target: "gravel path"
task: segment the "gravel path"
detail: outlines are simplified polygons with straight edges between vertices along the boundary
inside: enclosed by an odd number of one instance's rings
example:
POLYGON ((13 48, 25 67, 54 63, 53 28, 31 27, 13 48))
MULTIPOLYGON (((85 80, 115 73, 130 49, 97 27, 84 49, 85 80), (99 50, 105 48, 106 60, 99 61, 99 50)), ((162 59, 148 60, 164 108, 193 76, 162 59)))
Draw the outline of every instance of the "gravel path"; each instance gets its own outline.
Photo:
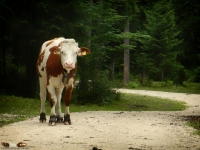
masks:
POLYGON ((192 134, 195 130, 191 127, 187 126, 185 120, 184 122, 180 116, 195 115, 200 115, 200 95, 192 94, 161 92, 137 90, 129 90, 121 89, 118 91, 135 94, 147 95, 184 101, 188 104, 189 108, 184 111, 166 112, 162 111, 148 112, 140 112, 132 111, 134 112, 102 111, 92 111, 77 113, 71 113, 72 125, 57 124, 56 126, 48 126, 48 123, 39 123, 39 117, 33 118, 20 122, 11 124, 0 128, 0 142, 8 142, 17 143, 21 141, 27 143, 26 149, 35 150, 56 150, 54 149, 63 150, 99 150, 151 150, 200 150, 200 136, 192 134))

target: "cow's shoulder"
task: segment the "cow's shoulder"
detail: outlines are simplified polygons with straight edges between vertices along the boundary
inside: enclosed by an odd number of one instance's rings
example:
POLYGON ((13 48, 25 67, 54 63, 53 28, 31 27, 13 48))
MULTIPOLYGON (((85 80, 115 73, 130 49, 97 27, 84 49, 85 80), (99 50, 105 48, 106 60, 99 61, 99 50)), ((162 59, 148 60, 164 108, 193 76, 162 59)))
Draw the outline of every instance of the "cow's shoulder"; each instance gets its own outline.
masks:
POLYGON ((41 53, 45 50, 47 50, 55 46, 59 46, 61 42, 62 42, 66 39, 62 37, 58 37, 60 38, 55 38, 44 42, 42 45, 40 52, 41 53))

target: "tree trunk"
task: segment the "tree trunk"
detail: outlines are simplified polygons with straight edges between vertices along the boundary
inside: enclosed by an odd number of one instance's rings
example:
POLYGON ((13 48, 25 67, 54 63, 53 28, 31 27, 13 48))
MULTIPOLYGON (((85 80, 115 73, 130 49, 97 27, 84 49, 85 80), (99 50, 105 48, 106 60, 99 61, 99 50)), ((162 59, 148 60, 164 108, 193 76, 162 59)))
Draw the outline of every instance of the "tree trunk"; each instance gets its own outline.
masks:
MULTIPOLYGON (((130 53, 128 48, 127 47, 124 51, 124 85, 128 84, 130 79, 130 53)), ((129 32, 129 20, 127 17, 126 23, 124 28, 124 32, 129 32)), ((125 45, 129 45, 129 39, 124 39, 124 43, 125 45)))

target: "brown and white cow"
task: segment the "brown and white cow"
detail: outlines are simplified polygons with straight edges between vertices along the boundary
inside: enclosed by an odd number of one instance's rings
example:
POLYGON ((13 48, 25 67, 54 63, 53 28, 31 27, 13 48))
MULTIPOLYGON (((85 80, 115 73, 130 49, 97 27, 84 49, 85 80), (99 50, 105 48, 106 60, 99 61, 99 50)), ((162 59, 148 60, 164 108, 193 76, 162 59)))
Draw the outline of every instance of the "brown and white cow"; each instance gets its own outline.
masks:
POLYGON ((58 122, 62 122, 63 120, 61 109, 61 98, 64 87, 66 87, 64 98, 65 107, 64 118, 64 124, 71 124, 71 121, 69 111, 69 106, 71 99, 72 92, 75 81, 75 76, 77 68, 77 56, 83 56, 89 54, 90 50, 85 47, 78 48, 78 43, 76 43, 74 39, 67 39, 60 37, 62 38, 57 38, 47 41, 42 45, 38 60, 36 65, 36 69, 39 76, 40 90, 41 107, 40 114, 40 122, 46 122, 45 106, 46 96, 46 87, 49 93, 49 97, 51 108, 49 124, 54 126, 58 122))

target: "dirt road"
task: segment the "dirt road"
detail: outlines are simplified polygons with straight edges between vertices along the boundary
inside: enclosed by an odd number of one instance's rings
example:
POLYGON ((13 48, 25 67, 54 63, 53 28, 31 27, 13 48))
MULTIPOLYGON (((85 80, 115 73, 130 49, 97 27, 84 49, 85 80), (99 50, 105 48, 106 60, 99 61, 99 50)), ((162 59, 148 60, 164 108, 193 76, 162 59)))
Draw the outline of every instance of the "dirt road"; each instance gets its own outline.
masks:
POLYGON ((191 127, 187 126, 185 120, 184 122, 180 116, 195 115, 200 115, 200 95, 191 94, 173 93, 149 91, 120 89, 119 91, 128 93, 146 95, 154 96, 184 101, 188 104, 189 108, 184 111, 168 112, 159 111, 151 112, 122 112, 92 111, 77 113, 71 113, 72 125, 57 124, 56 126, 48 126, 48 123, 39 123, 39 117, 28 119, 28 120, 16 123, 0 128, 0 142, 6 142, 17 143, 21 141, 27 143, 26 149, 35 150, 53 150, 57 149, 62 150, 95 150, 99 149, 106 150, 179 150, 200 150, 200 136, 192 134, 195 130, 191 127))

